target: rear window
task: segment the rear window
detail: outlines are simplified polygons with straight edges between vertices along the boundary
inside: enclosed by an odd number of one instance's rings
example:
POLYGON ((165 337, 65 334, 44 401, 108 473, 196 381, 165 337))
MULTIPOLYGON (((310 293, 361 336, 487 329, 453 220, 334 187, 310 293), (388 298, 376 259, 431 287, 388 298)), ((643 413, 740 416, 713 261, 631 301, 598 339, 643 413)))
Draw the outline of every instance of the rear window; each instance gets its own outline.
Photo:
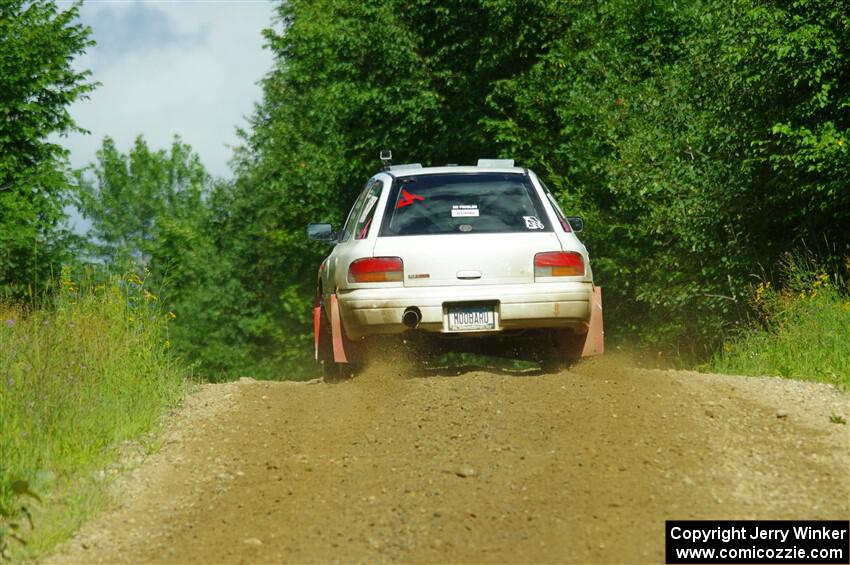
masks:
POLYGON ((394 236, 463 233, 498 233, 552 231, 541 203, 527 175, 506 173, 451 173, 400 177, 395 181, 390 194, 380 236, 394 236))

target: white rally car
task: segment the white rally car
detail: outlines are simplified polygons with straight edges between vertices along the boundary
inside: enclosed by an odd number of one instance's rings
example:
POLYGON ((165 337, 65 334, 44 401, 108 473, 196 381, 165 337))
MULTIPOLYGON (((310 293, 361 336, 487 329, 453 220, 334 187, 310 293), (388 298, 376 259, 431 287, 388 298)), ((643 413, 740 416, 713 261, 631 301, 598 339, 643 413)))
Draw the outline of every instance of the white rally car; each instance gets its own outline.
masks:
POLYGON ((601 290, 594 286, 587 250, 576 235, 582 228, 581 218, 565 216, 551 193, 531 170, 515 167, 512 160, 480 160, 477 166, 424 167, 417 165, 388 166, 369 180, 353 206, 343 227, 336 232, 330 224, 309 224, 307 237, 335 245, 319 269, 314 318, 316 358, 329 376, 345 369, 339 365, 358 361, 373 336, 409 332, 430 334, 446 344, 459 337, 471 343, 486 338, 531 342, 545 364, 603 352, 601 290))

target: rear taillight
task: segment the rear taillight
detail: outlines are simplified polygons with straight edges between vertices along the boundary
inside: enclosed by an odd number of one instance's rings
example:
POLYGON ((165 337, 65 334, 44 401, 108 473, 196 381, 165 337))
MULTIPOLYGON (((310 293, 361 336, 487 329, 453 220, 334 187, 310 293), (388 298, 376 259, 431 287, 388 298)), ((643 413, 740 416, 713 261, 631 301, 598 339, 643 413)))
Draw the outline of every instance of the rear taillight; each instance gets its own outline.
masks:
POLYGON ((535 278, 546 277, 575 276, 583 276, 585 273, 585 268, 583 256, 576 252, 546 252, 536 254, 534 259, 535 271, 535 278))
POLYGON ((356 260, 350 264, 348 272, 348 282, 357 283, 384 282, 401 282, 403 279, 403 263, 401 259, 397 257, 376 257, 374 258, 365 258, 356 260))

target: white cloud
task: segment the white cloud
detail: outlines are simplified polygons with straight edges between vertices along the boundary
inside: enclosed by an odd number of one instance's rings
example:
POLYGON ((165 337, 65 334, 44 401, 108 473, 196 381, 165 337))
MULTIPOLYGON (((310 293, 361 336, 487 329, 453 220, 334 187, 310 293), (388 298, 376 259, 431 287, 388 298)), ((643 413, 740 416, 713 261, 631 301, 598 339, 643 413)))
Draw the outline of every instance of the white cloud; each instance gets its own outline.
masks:
POLYGON ((70 110, 78 125, 90 131, 90 135, 74 134, 61 141, 71 152, 71 166, 81 167, 93 161, 104 136, 110 135, 125 152, 136 136, 142 134, 152 148, 164 148, 170 145, 173 135, 178 134, 198 153, 207 169, 216 176, 229 176, 228 162, 232 155, 231 146, 238 144, 235 128, 247 126, 246 119, 262 96, 257 82, 271 69, 272 54, 263 48, 262 29, 271 26, 275 6, 269 1, 181 2, 154 2, 150 1, 116 2, 90 0, 81 10, 82 21, 91 27, 97 44, 75 63, 78 67, 92 70, 92 79, 101 83, 88 100, 75 103, 70 110))

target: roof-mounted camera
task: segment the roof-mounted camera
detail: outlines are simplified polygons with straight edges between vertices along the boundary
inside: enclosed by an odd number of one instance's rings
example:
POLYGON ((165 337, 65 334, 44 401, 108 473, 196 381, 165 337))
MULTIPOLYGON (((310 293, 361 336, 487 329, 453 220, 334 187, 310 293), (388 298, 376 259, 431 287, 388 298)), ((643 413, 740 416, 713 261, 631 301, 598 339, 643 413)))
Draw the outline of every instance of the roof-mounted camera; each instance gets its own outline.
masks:
POLYGON ((391 150, 386 149, 380 151, 379 157, 382 162, 384 166, 384 170, 389 170, 392 164, 392 154, 391 150))

